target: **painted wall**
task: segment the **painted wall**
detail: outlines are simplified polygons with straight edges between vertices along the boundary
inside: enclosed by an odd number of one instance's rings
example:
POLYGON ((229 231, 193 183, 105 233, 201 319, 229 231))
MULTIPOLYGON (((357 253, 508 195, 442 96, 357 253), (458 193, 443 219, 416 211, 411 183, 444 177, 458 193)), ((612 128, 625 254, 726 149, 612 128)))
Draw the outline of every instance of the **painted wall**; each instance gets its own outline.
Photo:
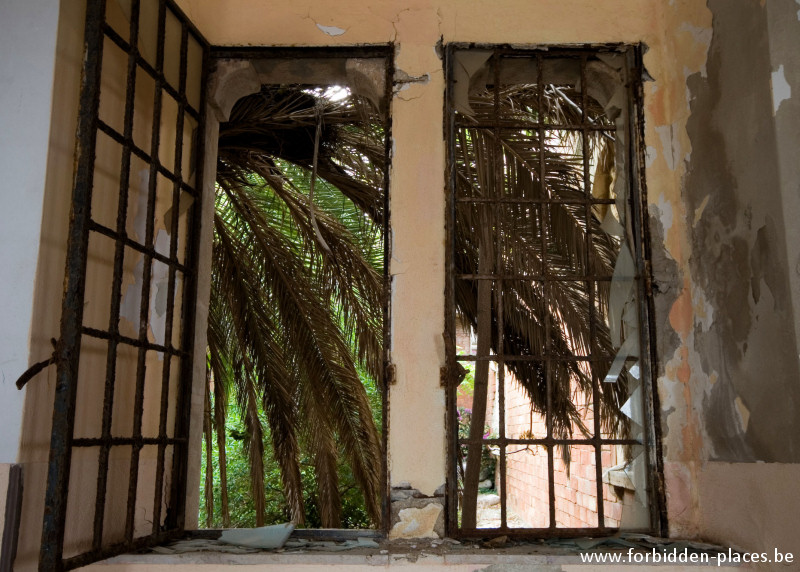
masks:
MULTIPOLYGON (((800 6, 793 1, 733 2, 711 0, 708 4, 714 18, 706 65, 698 72, 686 73, 686 97, 691 114, 685 123, 690 155, 683 155, 682 204, 653 204, 654 245, 664 235, 668 263, 655 270, 663 309, 669 305, 669 322, 678 338, 660 337, 665 374, 661 389, 670 504, 671 525, 674 530, 749 547, 800 552, 800 540, 785 531, 797 527, 796 488, 800 442, 800 371, 798 367, 798 211, 800 172, 797 165, 798 131, 798 55, 800 48, 800 6), (669 235, 679 221, 685 221, 686 243, 670 242, 669 235), (780 500, 785 504, 781 511, 766 508, 780 500)), ((685 154, 685 139, 678 148, 685 154)))
MULTIPOLYGON (((438 383, 439 368, 445 359, 442 342, 444 270, 444 141, 442 123, 444 84, 437 42, 517 43, 523 45, 599 42, 645 42, 650 48, 644 63, 659 83, 647 83, 648 127, 658 112, 658 125, 669 130, 673 115, 688 116, 683 70, 701 71, 710 35, 710 15, 701 2, 685 2, 666 7, 663 2, 506 2, 500 6, 475 0, 468 2, 350 2, 264 5, 239 1, 222 6, 200 0, 184 0, 179 3, 213 45, 339 45, 395 42, 397 49, 398 78, 409 76, 419 81, 398 84, 392 107, 394 145, 390 194, 393 232, 391 271, 393 278, 392 317, 392 361, 396 364, 397 382, 390 390, 389 445, 390 483, 406 482, 430 495, 445 479, 444 394, 438 383), (665 102, 675 102, 675 109, 663 109, 665 102)), ((660 182, 659 191, 678 201, 681 173, 663 162, 656 175, 660 182)), ((662 152, 662 137, 650 126, 646 137, 656 156, 662 152)))
POLYGON ((13 463, 17 460, 24 393, 17 390, 14 383, 32 361, 46 359, 53 350, 41 355, 31 355, 29 344, 32 322, 33 294, 41 229, 52 97, 56 39, 60 3, 56 0, 44 0, 34 3, 23 0, 9 0, 0 4, 0 99, 0 134, 0 170, 3 174, 1 197, 5 206, 0 213, 0 264, 5 277, 0 285, 0 349, 0 417, 4 423, 0 444, 0 463, 13 463))
MULTIPOLYGON (((182 0, 178 2, 213 45, 344 45, 395 42, 398 76, 418 79, 399 83, 392 105, 394 146, 391 185, 393 235, 392 360, 397 366, 397 384, 390 389, 389 456, 391 483, 406 481, 428 495, 445 481, 444 394, 439 385, 439 367, 443 364, 444 196, 443 77, 437 42, 477 42, 529 45, 598 42, 644 42, 648 47, 644 62, 654 81, 645 84, 645 134, 648 195, 656 288, 656 321, 659 361, 658 383, 671 533, 733 542, 747 549, 777 548, 800 555, 800 539, 785 532, 797 528, 799 510, 782 510, 776 519, 769 515, 787 499, 795 499, 800 442, 797 305, 800 301, 798 215, 798 96, 800 85, 797 9, 791 0, 771 0, 763 5, 751 0, 673 0, 542 1, 428 0, 362 2, 358 0, 277 2, 182 0), (757 490, 764 500, 730 502, 726 490, 740 500, 757 490)), ((21 361, 42 359, 57 328, 63 255, 60 250, 66 230, 82 27, 79 3, 68 3, 59 22, 58 98, 54 101, 46 182, 43 167, 24 170, 38 175, 29 204, 41 213, 44 187, 46 210, 34 220, 35 236, 13 232, 14 243, 40 245, 31 350, 21 361)), ((52 388, 52 373, 28 389, 22 460, 29 471, 42 472, 47 456, 47 397, 52 388)), ((24 514, 40 519, 42 501, 26 488, 24 514)), ((3 282, 3 294, 25 296, 24 289, 3 282)), ((22 542, 32 551, 39 539, 30 533, 22 542)), ((13 29, 26 10, 16 1, 13 29)), ((11 297, 21 305, 4 307, 30 308, 31 300, 11 297)), ((3 113, 3 121, 21 121, 16 114, 3 113)), ((22 163, 42 155, 33 149, 22 163)), ((27 131, 16 122, 14 132, 27 131)))

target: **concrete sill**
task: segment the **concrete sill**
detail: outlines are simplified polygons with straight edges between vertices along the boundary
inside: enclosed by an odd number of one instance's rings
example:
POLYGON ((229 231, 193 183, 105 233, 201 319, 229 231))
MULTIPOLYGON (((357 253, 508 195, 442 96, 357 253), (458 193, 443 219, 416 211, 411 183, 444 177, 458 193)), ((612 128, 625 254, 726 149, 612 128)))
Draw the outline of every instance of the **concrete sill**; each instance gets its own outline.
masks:
MULTIPOLYGON (((728 565, 718 566, 715 557, 705 564, 697 563, 647 564, 641 563, 600 564, 584 562, 580 553, 554 547, 544 547, 533 544, 497 549, 481 549, 470 545, 448 548, 430 547, 430 540, 422 540, 405 543, 389 543, 378 549, 357 548, 343 552, 261 552, 249 554, 236 554, 217 552, 193 552, 178 554, 128 554, 119 556, 88 566, 82 570, 101 572, 131 572, 235 571, 254 569, 261 571, 278 571, 289 570, 330 572, 330 566, 348 572, 372 572, 381 567, 413 567, 420 570, 446 570, 462 572, 472 572, 480 570, 526 572, 542 571, 551 572, 563 570, 589 571, 636 570, 654 568, 662 572, 710 568, 726 571, 755 569, 747 566, 728 565)), ((623 558, 627 557, 628 549, 589 550, 582 554, 618 554, 623 558)))

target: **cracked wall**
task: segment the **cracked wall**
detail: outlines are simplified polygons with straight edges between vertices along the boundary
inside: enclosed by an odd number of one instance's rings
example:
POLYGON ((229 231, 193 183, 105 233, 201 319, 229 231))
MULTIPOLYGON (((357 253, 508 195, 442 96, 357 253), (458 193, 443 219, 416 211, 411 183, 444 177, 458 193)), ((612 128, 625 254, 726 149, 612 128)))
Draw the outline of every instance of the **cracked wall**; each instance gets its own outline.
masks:
MULTIPOLYGON (((392 102, 393 158, 390 187, 393 228, 392 360, 396 367, 396 384, 390 388, 389 455, 390 485, 407 484, 432 498, 445 479, 444 394, 439 385, 439 367, 444 363, 443 332, 445 147, 443 126, 444 80, 436 44, 454 42, 510 43, 521 46, 622 42, 647 44, 644 64, 654 81, 644 84, 646 168, 654 282, 659 397, 668 513, 672 534, 700 536, 752 549, 772 547, 800 553, 797 539, 789 536, 798 523, 796 484, 800 478, 800 430, 797 351, 800 280, 800 163, 796 157, 800 135, 800 22, 794 1, 702 0, 513 1, 455 0, 278 2, 181 0, 177 2, 212 44, 261 46, 395 44, 398 85, 392 102)), ((69 192, 82 27, 79 5, 61 10, 56 81, 62 95, 53 105, 35 307, 36 326, 31 333, 31 357, 34 362, 46 355, 58 321, 69 192)), ((34 437, 48 432, 35 424, 36 414, 50 417, 52 373, 27 390, 28 409, 19 460, 28 464, 25 470, 42 475, 47 456, 46 443, 34 437)), ((39 519, 42 502, 25 495, 30 519, 39 519)), ((29 536, 27 546, 35 546, 39 537, 29 536)))
MULTIPOLYGON (((443 395, 435 375, 442 358, 443 216, 442 66, 435 49, 437 41, 508 43, 521 45, 620 42, 642 42, 649 47, 643 62, 654 81, 645 83, 645 146, 654 276, 658 380, 668 510, 673 534, 705 535, 707 505, 699 497, 707 462, 796 461, 796 443, 782 445, 775 432, 781 427, 798 427, 790 410, 797 388, 787 381, 797 378, 796 348, 791 296, 786 271, 786 250, 791 247, 778 194, 753 206, 753 190, 776 185, 776 134, 766 113, 788 113, 794 108, 790 94, 797 61, 770 70, 769 49, 753 54, 750 45, 733 45, 744 24, 758 28, 756 35, 762 45, 768 38, 764 7, 745 1, 732 3, 695 1, 647 2, 540 2, 487 7, 484 2, 398 2, 272 5, 268 19, 282 22, 280 27, 255 17, 260 9, 244 2, 232 2, 223 15, 197 0, 183 0, 181 5, 213 43, 256 45, 338 45, 393 42, 396 47, 397 87, 392 105, 394 149, 391 189, 393 237, 392 361, 396 364, 397 380, 390 393, 390 483, 405 481, 429 496, 444 478, 443 395), (767 172, 761 178, 743 150, 748 140, 734 126, 739 122, 761 129, 759 151, 767 172), (719 85, 732 61, 744 61, 728 84, 719 85), (726 138, 741 147, 734 154, 722 144, 726 138), (751 96, 751 77, 760 78, 751 96), (756 115, 741 115, 747 109, 759 110, 756 115), (425 81, 407 83, 409 76, 425 81)), ((781 173, 787 182, 798 181, 795 173, 781 173)))

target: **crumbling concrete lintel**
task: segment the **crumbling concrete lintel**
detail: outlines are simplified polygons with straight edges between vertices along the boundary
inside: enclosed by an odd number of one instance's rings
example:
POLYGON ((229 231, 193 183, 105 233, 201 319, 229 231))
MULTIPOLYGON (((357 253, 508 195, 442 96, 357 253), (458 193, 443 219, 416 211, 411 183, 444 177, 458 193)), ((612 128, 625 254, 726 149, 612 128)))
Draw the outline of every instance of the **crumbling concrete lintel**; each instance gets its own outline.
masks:
POLYGON ((261 87, 259 76, 251 62, 246 60, 221 60, 216 63, 216 67, 210 81, 209 90, 209 100, 210 106, 219 122, 224 122, 228 120, 234 104, 241 98, 259 91, 261 87))

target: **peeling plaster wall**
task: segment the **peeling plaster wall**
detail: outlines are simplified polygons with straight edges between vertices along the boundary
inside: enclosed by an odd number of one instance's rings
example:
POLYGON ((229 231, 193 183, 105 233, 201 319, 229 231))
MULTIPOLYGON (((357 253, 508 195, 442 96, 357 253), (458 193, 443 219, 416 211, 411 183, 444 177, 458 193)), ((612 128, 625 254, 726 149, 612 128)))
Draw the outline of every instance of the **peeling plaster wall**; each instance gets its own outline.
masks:
MULTIPOLYGON (((766 10, 756 2, 677 0, 669 2, 506 2, 501 6, 478 1, 278 4, 267 13, 253 3, 233 2, 220 12, 201 0, 181 0, 181 5, 213 43, 255 45, 331 45, 396 42, 398 76, 426 76, 428 81, 398 92, 393 100, 394 158, 391 185, 393 240, 392 359, 397 366, 397 382, 390 394, 390 481, 406 480, 427 494, 444 478, 442 393, 436 376, 443 357, 438 335, 441 330, 443 163, 441 64, 432 54, 436 40, 530 45, 596 42, 644 42, 649 48, 643 61, 654 82, 645 83, 645 140, 659 366, 658 379, 669 517, 673 534, 714 535, 713 505, 703 501, 700 483, 709 482, 703 464, 709 461, 795 461, 799 421, 792 413, 798 388, 794 312, 800 278, 787 279, 786 248, 796 258, 800 253, 784 207, 794 207, 786 196, 797 185, 796 160, 790 159, 796 106, 782 83, 775 125, 770 120, 773 98, 769 88, 770 73, 779 69, 787 86, 797 85, 797 55, 770 65, 782 45, 767 46, 766 10), (781 428, 796 436, 784 445, 781 428)), ((785 26, 789 3, 769 3, 773 27, 785 26)), ((723 464, 714 476, 736 478, 735 464, 723 464)), ((769 533, 751 545, 765 543, 769 533)))
MULTIPOLYGON (((798 105, 790 98, 774 103, 798 85, 800 34, 795 2, 708 1, 713 20, 713 34, 698 33, 708 44, 707 62, 695 72, 685 68, 686 96, 690 114, 678 129, 678 144, 672 143, 673 167, 682 174, 682 189, 677 201, 653 196, 654 172, 648 169, 654 254, 660 361, 663 369, 659 382, 670 527, 673 534, 696 535, 754 550, 800 551, 798 536, 785 533, 798 525, 798 510, 768 508, 795 500, 800 442, 800 372, 798 368, 798 207, 800 179, 798 168, 798 105), (777 71, 786 85, 774 85, 777 71), (670 329, 662 322, 667 315, 670 329)), ((668 137, 663 129, 662 152, 677 130, 673 121, 668 137)))
POLYGON ((700 402, 705 414, 705 457, 711 460, 786 462, 800 462, 800 387, 792 300, 790 295, 775 124, 770 89, 770 62, 766 9, 749 2, 731 4, 723 1, 710 4, 714 13, 714 34, 709 52, 708 75, 693 74, 688 78, 692 115, 686 127, 693 145, 685 182, 686 210, 695 214, 691 230, 692 254, 689 260, 695 318, 692 330, 694 350, 698 353, 697 374, 714 376, 700 402))
MULTIPOLYGON (((710 32, 710 15, 703 2, 628 2, 617 0, 601 3, 581 1, 505 2, 500 6, 481 1, 343 2, 273 3, 269 6, 238 0, 220 6, 201 0, 182 0, 178 3, 213 45, 345 45, 394 42, 396 46, 397 78, 416 77, 424 81, 398 85, 392 104, 393 152, 390 192, 393 236, 390 272, 393 276, 391 357, 396 366, 396 383, 389 391, 389 464, 391 485, 405 481, 429 496, 445 481, 444 394, 438 383, 439 367, 443 364, 444 212, 444 143, 443 128, 444 85, 441 62, 435 48, 437 42, 515 43, 521 45, 586 43, 645 42, 650 48, 644 63, 658 82, 647 84, 646 136, 653 155, 659 198, 679 214, 681 163, 690 146, 683 124, 689 112, 685 96, 685 75, 703 69, 710 32)), ((676 221, 671 240, 687 242, 680 221, 676 221)), ((662 319, 665 329, 672 329, 668 321, 662 319)))
MULTIPOLYGON (((800 554, 799 542, 784 533, 798 527, 797 509, 777 511, 785 497, 795 498, 800 446, 800 395, 797 356, 800 252, 798 130, 800 75, 797 10, 790 0, 771 0, 764 5, 750 0, 640 0, 555 0, 529 1, 443 0, 309 1, 181 0, 177 2, 213 45, 345 45, 395 42, 398 78, 423 78, 417 82, 398 85, 392 104, 394 148, 390 192, 393 230, 392 359, 398 371, 389 395, 389 464, 391 484, 404 482, 430 496, 445 480, 444 394, 439 385, 439 368, 443 363, 444 214, 445 148, 443 132, 444 80, 436 42, 481 42, 525 45, 622 42, 647 44, 644 64, 655 81, 645 84, 645 145, 659 363, 658 384, 669 516, 672 534, 704 537, 753 549, 776 547, 800 554), (739 501, 754 490, 763 491, 762 501, 739 501)), ((53 105, 45 198, 30 359, 41 359, 58 328, 64 244, 68 217, 82 32, 82 3, 68 3, 60 15, 57 78, 60 96, 53 105)), ((38 546, 43 499, 28 488, 28 479, 42 479, 46 468, 53 373, 44 374, 28 391, 20 461, 27 463, 22 546, 30 558, 38 546)))

